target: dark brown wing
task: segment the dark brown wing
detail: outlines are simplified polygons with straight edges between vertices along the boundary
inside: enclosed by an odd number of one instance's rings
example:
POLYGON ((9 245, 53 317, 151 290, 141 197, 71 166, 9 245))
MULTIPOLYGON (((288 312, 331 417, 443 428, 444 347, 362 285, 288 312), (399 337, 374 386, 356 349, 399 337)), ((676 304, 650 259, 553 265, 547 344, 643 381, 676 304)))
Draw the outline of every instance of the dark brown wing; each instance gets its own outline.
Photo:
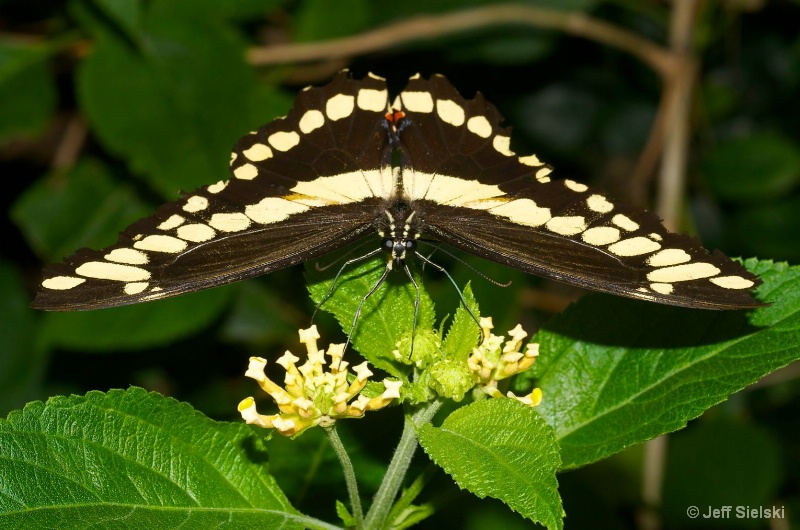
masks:
POLYGON ((599 291, 675 305, 700 308, 733 309, 763 306, 748 291, 760 283, 758 278, 720 253, 710 254, 693 238, 668 232, 657 217, 641 209, 617 203, 579 183, 569 180, 551 181, 550 168, 533 156, 519 157, 509 149, 510 132, 500 127, 499 112, 479 95, 467 101, 440 75, 427 80, 414 76, 395 102, 406 117, 400 129, 400 150, 405 164, 402 170, 404 190, 418 216, 424 234, 464 250, 525 271, 599 291))
POLYGON ((94 309, 134 303, 190 292, 273 271, 336 249, 368 232, 381 211, 378 207, 392 191, 391 152, 383 122, 388 98, 384 80, 373 76, 353 81, 345 71, 324 87, 303 90, 289 114, 240 139, 231 155, 231 179, 206 186, 158 209, 155 214, 131 225, 120 236, 116 244, 101 250, 82 249, 61 264, 47 266, 41 288, 32 306, 48 310, 94 309))

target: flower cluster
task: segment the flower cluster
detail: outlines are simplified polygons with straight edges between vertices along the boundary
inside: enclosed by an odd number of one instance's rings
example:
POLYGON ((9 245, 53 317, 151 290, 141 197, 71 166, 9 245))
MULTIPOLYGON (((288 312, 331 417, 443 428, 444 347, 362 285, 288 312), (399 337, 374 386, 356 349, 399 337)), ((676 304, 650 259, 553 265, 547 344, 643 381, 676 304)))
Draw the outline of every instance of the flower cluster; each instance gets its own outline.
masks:
MULTIPOLYGON (((483 341, 478 347, 474 348, 472 355, 468 358, 468 367, 477 386, 485 393, 493 397, 502 397, 502 393, 497 389, 497 382, 501 380, 526 370, 532 366, 539 353, 539 343, 528 343, 525 353, 519 351, 523 341, 527 334, 519 324, 513 329, 508 332, 511 338, 503 344, 503 337, 490 333, 493 327, 492 318, 480 318, 480 324, 483 334, 483 341)), ((508 392, 507 397, 516 399, 528 405, 535 406, 542 401, 542 391, 536 387, 531 393, 525 396, 517 396, 512 392, 508 392)))
POLYGON ((300 330, 300 342, 305 344, 308 353, 307 360, 300 367, 296 364, 300 359, 288 351, 276 361, 286 370, 283 388, 271 380, 263 373, 268 361, 258 357, 252 357, 246 375, 257 381, 260 387, 274 399, 280 411, 273 415, 262 415, 257 412, 254 399, 250 396, 240 402, 238 409, 246 423, 268 428, 276 428, 282 435, 293 436, 314 425, 331 426, 336 419, 362 417, 366 411, 380 409, 399 397, 400 381, 383 380, 385 391, 379 396, 371 398, 360 394, 372 373, 365 362, 352 368, 356 376, 350 384, 347 380, 349 363, 342 360, 344 344, 330 344, 327 353, 330 360, 328 373, 324 370, 326 351, 318 349, 316 340, 320 338, 315 325, 308 329, 300 330))

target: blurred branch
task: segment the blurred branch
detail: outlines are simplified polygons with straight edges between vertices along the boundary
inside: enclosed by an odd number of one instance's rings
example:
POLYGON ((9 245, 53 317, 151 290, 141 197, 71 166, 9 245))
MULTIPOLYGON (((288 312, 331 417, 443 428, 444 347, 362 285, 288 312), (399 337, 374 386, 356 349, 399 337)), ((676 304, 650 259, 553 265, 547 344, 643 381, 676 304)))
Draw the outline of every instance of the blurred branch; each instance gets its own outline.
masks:
POLYGON ((256 65, 265 65, 346 58, 396 47, 406 43, 437 38, 500 25, 521 25, 547 29, 559 30, 574 36, 596 41, 622 50, 638 58, 665 78, 673 71, 673 57, 670 51, 631 32, 580 12, 559 11, 515 4, 500 4, 490 6, 436 15, 421 15, 399 21, 369 32, 343 38, 307 43, 280 44, 251 48, 248 53, 248 61, 256 65))
POLYGON ((88 132, 87 127, 80 115, 76 114, 69 117, 53 156, 51 163, 52 167, 57 170, 66 169, 74 165, 84 146, 88 132))
POLYGON ((664 130, 664 151, 658 185, 656 212, 662 217, 667 228, 674 230, 678 228, 686 175, 689 146, 690 118, 692 96, 696 77, 696 67, 692 52, 692 41, 695 17, 698 4, 696 0, 674 0, 673 4, 669 40, 671 52, 675 60, 674 66, 665 79, 665 93, 662 99, 662 107, 665 117, 663 124, 664 130))

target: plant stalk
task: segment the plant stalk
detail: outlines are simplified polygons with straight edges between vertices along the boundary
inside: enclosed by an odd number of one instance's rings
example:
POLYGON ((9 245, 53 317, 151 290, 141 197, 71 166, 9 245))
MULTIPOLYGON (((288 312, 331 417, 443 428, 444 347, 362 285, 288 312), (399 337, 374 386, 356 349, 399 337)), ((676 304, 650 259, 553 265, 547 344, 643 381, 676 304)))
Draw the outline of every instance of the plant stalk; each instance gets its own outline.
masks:
POLYGON ((359 494, 356 476, 350 459, 342 443, 334 424, 333 426, 323 429, 328 437, 329 441, 337 456, 342 467, 351 506, 352 514, 355 519, 355 525, 356 529, 361 530, 364 526, 364 517, 359 494))
POLYGON ((375 530, 384 528, 387 517, 403 481, 418 444, 418 429, 425 424, 430 422, 435 414, 442 405, 442 401, 438 400, 424 405, 410 417, 406 416, 403 431, 398 446, 388 467, 387 471, 364 521, 364 530, 375 530))

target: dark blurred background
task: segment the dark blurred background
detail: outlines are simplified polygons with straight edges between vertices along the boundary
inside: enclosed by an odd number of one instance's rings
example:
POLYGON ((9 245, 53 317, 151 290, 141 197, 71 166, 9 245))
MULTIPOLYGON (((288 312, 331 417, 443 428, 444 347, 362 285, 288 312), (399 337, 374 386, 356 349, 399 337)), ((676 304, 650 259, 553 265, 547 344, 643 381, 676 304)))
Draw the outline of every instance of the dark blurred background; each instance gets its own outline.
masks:
MULTIPOLYGON (((398 89, 413 73, 443 73, 467 98, 482 91, 514 128, 512 147, 518 153, 534 152, 556 168, 554 176, 588 183, 616 197, 657 211, 672 229, 689 232, 730 256, 797 262, 800 257, 800 1, 729 0, 725 1, 544 0, 501 4, 476 0, 373 2, 366 0, 138 0, 0 0, 0 159, 3 212, 0 251, 0 405, 3 415, 36 398, 137 385, 185 400, 214 418, 237 421, 236 403, 254 390, 243 374, 250 354, 274 359, 289 347, 297 351, 297 329, 307 326, 313 310, 300 267, 202 293, 132 307, 72 314, 44 314, 28 309, 44 263, 58 261, 83 246, 100 247, 112 244, 123 227, 185 191, 227 178, 228 152, 239 136, 287 112, 296 92, 308 84, 323 84, 342 67, 359 76, 375 71, 398 89)), ((670 437, 658 519, 669 529, 686 525, 685 502, 713 489, 724 499, 748 487, 800 514, 800 447, 798 370, 791 366, 710 411, 685 430, 670 437)), ((598 464, 560 475, 569 528, 645 528, 647 507, 642 495, 642 447, 636 447, 598 464)), ((469 263, 498 282, 513 280, 515 287, 502 291, 460 263, 442 257, 461 285, 471 279, 484 313, 494 315, 499 330, 521 322, 531 332, 582 293, 469 257, 469 263)), ((325 443, 309 433, 294 443, 273 441, 275 474, 297 506, 329 516, 333 506, 328 485, 340 484, 332 457, 324 457, 317 473, 334 473, 308 489, 308 457, 325 443)), ((524 527, 522 520, 497 503, 482 501, 458 507, 459 493, 446 476, 431 487, 442 510, 433 523, 454 528, 524 527)), ((357 467, 375 485, 396 438, 397 416, 368 426, 382 434, 366 440, 363 422, 350 431, 350 443, 363 448, 357 467)), ((437 305, 453 308, 458 300, 451 287, 431 272, 425 281, 437 305)), ((319 322, 325 342, 342 340, 342 331, 324 315, 319 322)), ((726 521, 753 528, 788 528, 787 522, 726 521)))

